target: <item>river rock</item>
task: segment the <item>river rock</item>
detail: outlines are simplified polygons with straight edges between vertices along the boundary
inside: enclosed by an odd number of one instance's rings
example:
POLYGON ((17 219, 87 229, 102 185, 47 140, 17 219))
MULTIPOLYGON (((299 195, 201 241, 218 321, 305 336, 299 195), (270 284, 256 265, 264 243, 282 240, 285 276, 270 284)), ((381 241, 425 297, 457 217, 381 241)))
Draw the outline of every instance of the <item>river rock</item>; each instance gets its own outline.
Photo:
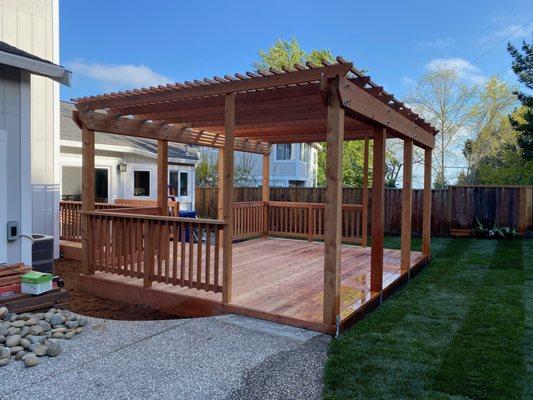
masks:
POLYGON ((18 345, 21 339, 21 336, 19 335, 11 335, 13 336, 9 336, 6 338, 5 345, 8 347, 14 347, 18 345))
POLYGON ((26 367, 32 367, 38 365, 40 361, 39 362, 39 358, 36 355, 32 353, 29 353, 22 357, 22 359, 26 367))
POLYGON ((34 353, 38 356, 44 356, 47 352, 47 346, 45 346, 39 343, 35 343, 30 346, 29 350, 34 353))
POLYGON ((30 327, 30 334, 33 335, 38 336, 44 334, 45 330, 39 325, 34 325, 30 327))
POLYGON ((70 329, 74 329, 78 327, 79 325, 78 321, 74 320, 68 320, 65 325, 70 329))
POLYGON ((25 325, 28 326, 32 326, 37 325, 38 321, 37 319, 33 318, 29 318, 29 319, 25 321, 25 325))
POLYGON ((44 320, 39 320, 38 325, 45 331, 51 330, 52 328, 51 324, 48 322, 44 320))
POLYGON ((26 322, 22 320, 17 320, 11 323, 12 328, 13 327, 20 328, 24 326, 25 326, 26 322))
POLYGON ((22 326, 24 327, 21 327, 21 331, 20 333, 21 337, 25 337, 30 331, 30 327, 26 326, 22 326))
POLYGON ((9 358, 11 357, 11 349, 7 347, 2 347, 4 346, 0 347, 0 359, 9 358))
POLYGON ((78 320, 79 326, 84 327, 82 326, 86 326, 88 322, 87 318, 83 317, 80 317, 78 320))
POLYGON ((16 335, 21 333, 21 328, 15 327, 11 327, 9 328, 8 329, 8 336, 16 335))
POLYGON ((8 364, 9 364, 10 360, 10 358, 3 358, 5 359, 0 359, 0 367, 4 366, 8 364))
POLYGON ((7 308, 5 307, 0 307, 0 318, 2 318, 3 319, 9 312, 7 308))
POLYGON ((46 354, 51 357, 55 357, 60 354, 61 350, 61 348, 59 344, 55 343, 51 343, 47 346, 47 350, 46 354))
POLYGON ((73 338, 76 334, 76 332, 74 331, 70 331, 66 333, 64 337, 69 340, 73 338))
POLYGON ((61 332, 56 332, 52 334, 52 338, 55 339, 62 339, 64 338, 64 334, 61 332))
POLYGON ((30 341, 31 344, 37 343, 41 343, 42 345, 45 341, 47 339, 43 336, 28 335, 26 338, 30 341))
POLYGON ((20 351, 24 350, 25 349, 21 346, 20 345, 12 347, 11 346, 11 351, 12 355, 13 355, 19 352, 20 351))
POLYGON ((83 327, 79 327, 75 329, 76 334, 82 333, 84 329, 83 327))
POLYGON ((61 314, 54 314, 50 319, 50 324, 55 327, 55 326, 62 325, 66 320, 65 316, 61 314))
POLYGON ((18 352, 15 355, 15 360, 20 360, 27 354, 26 351, 22 350, 18 352))
POLYGON ((26 349, 30 347, 31 343, 28 339, 24 338, 22 338, 19 343, 19 345, 26 349))

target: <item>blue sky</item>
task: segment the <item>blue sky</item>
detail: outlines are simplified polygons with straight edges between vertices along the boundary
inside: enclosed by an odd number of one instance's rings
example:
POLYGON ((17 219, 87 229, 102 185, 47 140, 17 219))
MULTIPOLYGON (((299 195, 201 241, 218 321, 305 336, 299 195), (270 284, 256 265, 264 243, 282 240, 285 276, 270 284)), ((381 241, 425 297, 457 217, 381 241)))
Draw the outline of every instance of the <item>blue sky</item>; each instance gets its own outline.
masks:
POLYGON ((62 88, 61 97, 66 100, 75 97, 172 81, 181 81, 249 70, 258 58, 256 51, 267 48, 278 39, 296 37, 304 49, 324 48, 353 61, 357 67, 367 69, 374 80, 401 98, 417 78, 437 61, 458 66, 465 79, 480 83, 489 75, 499 73, 510 82, 514 82, 505 45, 507 36, 513 43, 519 43, 524 36, 530 41, 533 28, 533 0, 423 1, 380 1, 368 2, 346 1, 272 1, 267 2, 239 1, 163 1, 99 0, 83 1, 61 0, 60 5, 60 30, 61 62, 74 72, 73 88, 62 88))

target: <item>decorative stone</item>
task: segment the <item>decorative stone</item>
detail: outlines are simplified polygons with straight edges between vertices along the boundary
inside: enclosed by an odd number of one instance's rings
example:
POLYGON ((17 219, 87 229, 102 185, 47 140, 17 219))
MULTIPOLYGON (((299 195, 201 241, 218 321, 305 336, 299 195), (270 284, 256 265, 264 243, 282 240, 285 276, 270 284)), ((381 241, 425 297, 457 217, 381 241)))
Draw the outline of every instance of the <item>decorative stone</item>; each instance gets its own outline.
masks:
POLYGON ((88 322, 87 318, 83 317, 80 317, 78 320, 78 322, 79 326, 84 327, 82 326, 86 326, 88 322))
POLYGON ((61 348, 59 344, 55 343, 50 343, 47 348, 47 350, 46 354, 51 357, 55 357, 60 354, 61 350, 61 348))
POLYGON ((63 333, 67 332, 67 329, 63 327, 59 328, 55 328, 51 330, 51 332, 52 334, 57 333, 63 333))
POLYGON ((20 333, 21 337, 25 337, 30 331, 30 327, 26 326, 23 326, 20 333))
POLYGON ((15 355, 15 360, 21 360, 27 353, 23 350, 18 352, 15 355))
POLYGON ((0 359, 7 358, 11 357, 11 349, 7 347, 2 347, 4 346, 0 347, 0 359))
POLYGON ((76 334, 76 332, 74 331, 70 331, 66 333, 64 337, 66 338, 64 339, 72 339, 76 334))
POLYGON ((34 325, 30 327, 30 334, 33 335, 37 336, 43 334, 44 334, 44 329, 39 325, 34 325))
POLYGON ((74 320, 70 320, 66 322, 66 324, 67 328, 72 329, 74 329, 78 327, 79 325, 78 321, 74 320))
POLYGON ((61 332, 57 332, 52 335, 52 338, 57 339, 62 339, 64 338, 64 334, 61 332))
POLYGON ((19 334, 21 333, 21 329, 17 327, 12 327, 8 328, 8 335, 5 336, 9 336, 19 334))
POLYGON ((42 319, 38 321, 38 325, 45 331, 51 330, 52 328, 51 324, 50 323, 42 319))
POLYGON ((9 312, 7 308, 5 307, 0 307, 0 318, 4 318, 8 313, 9 312))
POLYGON ((19 335, 13 335, 6 338, 5 345, 8 347, 13 347, 18 346, 19 343, 21 339, 21 336, 19 335))
POLYGON ((29 319, 25 321, 25 325, 28 326, 33 326, 37 324, 38 322, 38 320, 34 318, 29 318, 29 319))
POLYGON ((4 343, 6 339, 6 337, 4 335, 0 335, 0 343, 4 343))
POLYGON ((83 327, 79 327, 75 329, 76 334, 82 333, 84 329, 83 327))
POLYGON ((21 345, 17 346, 11 347, 11 353, 12 355, 18 353, 19 351, 23 351, 24 349, 21 345))
POLYGON ((8 364, 9 364, 10 360, 10 358, 2 358, 4 359, 0 359, 0 367, 4 366, 8 364))
POLYGON ((22 357, 22 359, 24 362, 26 367, 32 367, 38 365, 40 361, 36 355, 32 353, 29 353, 22 357))
POLYGON ((17 320, 11 323, 12 328, 13 327, 20 328, 24 326, 25 326, 26 322, 23 320, 17 320))
POLYGON ((50 324, 55 327, 55 326, 62 325, 66 320, 65 316, 60 314, 54 314, 50 319, 50 324))
POLYGON ((28 339, 24 338, 22 338, 19 343, 19 345, 26 349, 30 347, 31 343, 28 339))
POLYGON ((29 335, 26 337, 30 342, 31 344, 38 343, 44 344, 42 343, 44 343, 46 339, 44 336, 39 336, 29 335))
POLYGON ((38 356, 44 356, 47 352, 47 346, 45 346, 39 343, 35 343, 30 346, 29 350, 34 353, 38 356))

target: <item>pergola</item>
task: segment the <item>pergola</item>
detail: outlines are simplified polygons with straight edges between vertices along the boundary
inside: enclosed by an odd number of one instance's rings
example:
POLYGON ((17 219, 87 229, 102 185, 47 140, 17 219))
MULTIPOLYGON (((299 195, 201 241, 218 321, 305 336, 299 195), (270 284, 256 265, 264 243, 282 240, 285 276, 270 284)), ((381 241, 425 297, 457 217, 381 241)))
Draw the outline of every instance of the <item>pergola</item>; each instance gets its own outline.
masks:
MULTIPOLYGON (((248 214, 255 222, 248 221, 244 226, 252 226, 250 233, 269 233, 269 157, 271 144, 315 142, 327 142, 327 178, 323 225, 324 253, 323 324, 330 327, 340 323, 341 245, 343 239, 342 168, 343 142, 350 140, 363 140, 368 154, 369 140, 373 140, 373 158, 370 271, 370 291, 379 294, 383 291, 384 231, 385 146, 387 138, 400 138, 404 145, 401 251, 401 268, 405 273, 411 266, 411 192, 413 144, 424 149, 424 192, 422 250, 424 264, 430 260, 431 158, 436 130, 397 99, 353 67, 352 63, 339 57, 335 63, 298 65, 282 70, 270 69, 148 88, 76 99, 76 108, 73 117, 82 130, 83 173, 82 178, 82 233, 84 274, 89 275, 102 268, 110 248, 112 264, 115 256, 112 247, 102 239, 105 218, 119 227, 131 229, 116 222, 123 215, 137 222, 141 215, 152 225, 169 224, 166 239, 173 243, 156 258, 172 268, 172 253, 179 253, 180 228, 193 223, 187 219, 167 217, 167 155, 168 141, 219 148, 219 211, 217 220, 196 220, 208 234, 208 240, 216 240, 214 251, 208 242, 204 249, 198 243, 197 264, 208 262, 197 272, 195 284, 190 269, 188 280, 184 278, 183 260, 180 282, 179 275, 179 261, 174 260, 174 284, 222 292, 222 304, 232 304, 232 253, 235 225, 235 206, 232 199, 234 150, 263 154, 263 206, 259 214, 248 214), (95 210, 94 195, 94 131, 156 139, 158 144, 158 209, 143 213, 143 209, 108 212, 95 210), (209 257, 215 257, 215 282, 211 285, 209 257), (222 250, 222 280, 218 283, 218 252, 219 246, 222 250)), ((153 273, 154 256, 145 257, 155 246, 145 240, 151 233, 145 227, 140 236, 123 238, 126 254, 122 265, 118 254, 118 263, 125 271, 131 255, 131 276, 143 277, 146 287, 153 281, 173 281, 172 271, 153 273), (133 252, 142 258, 135 269, 133 252)), ((362 206, 364 245, 366 240, 368 157, 365 153, 365 183, 362 206)), ((310 210, 306 217, 310 224, 313 215, 310 210)), ((187 254, 193 259, 191 246, 187 254)))

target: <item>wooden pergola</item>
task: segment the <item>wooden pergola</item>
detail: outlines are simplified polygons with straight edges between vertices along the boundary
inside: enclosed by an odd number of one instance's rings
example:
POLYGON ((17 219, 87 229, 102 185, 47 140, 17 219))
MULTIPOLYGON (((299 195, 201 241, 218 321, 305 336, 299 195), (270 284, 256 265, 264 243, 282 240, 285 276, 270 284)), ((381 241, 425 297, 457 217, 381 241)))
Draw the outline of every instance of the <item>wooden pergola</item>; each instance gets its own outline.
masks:
MULTIPOLYGON (((397 99, 341 58, 334 63, 296 65, 292 68, 252 72, 76 99, 76 108, 73 117, 82 130, 83 173, 82 178, 82 236, 84 273, 91 276, 96 270, 111 271, 108 264, 118 258, 118 272, 144 279, 145 286, 150 287, 153 281, 216 292, 222 291, 222 305, 232 305, 234 230, 239 229, 242 237, 269 234, 272 216, 269 199, 269 160, 271 144, 315 142, 327 142, 327 192, 320 236, 324 240, 323 311, 321 324, 304 325, 327 331, 339 324, 341 309, 341 256, 343 239, 342 170, 343 143, 349 140, 365 140, 365 183, 361 208, 362 222, 360 244, 366 245, 368 161, 369 140, 373 140, 373 159, 370 270, 370 292, 380 295, 384 288, 384 205, 385 147, 387 138, 400 138, 404 144, 401 252, 400 268, 406 275, 413 265, 411 247, 411 189, 413 144, 425 150, 422 255, 416 264, 425 264, 430 260, 431 158, 436 130, 397 99), (95 211, 94 192, 94 131, 156 139, 158 144, 158 208, 95 211), (219 208, 217 220, 192 220, 167 217, 167 161, 168 141, 219 148, 219 208), (237 224, 235 214, 239 209, 232 199, 234 150, 263 154, 263 186, 261 208, 249 204, 250 212, 239 214, 237 224), (192 223, 208 236, 203 249, 201 240, 193 247, 185 247, 185 229, 193 229, 192 223), (124 245, 123 253, 113 254, 116 246, 104 242, 106 237, 124 245), (154 227, 167 233, 156 238, 156 245, 148 239, 154 227), (218 282, 218 248, 222 249, 222 279, 218 282), (194 274, 191 265, 187 279, 185 257, 199 266, 194 274), (136 234, 121 238, 119 229, 110 230, 109 224, 136 234), (186 249, 180 254, 180 242, 186 249), (161 245, 166 239, 171 245, 161 245), (138 227, 141 217, 145 223, 138 227)), ((305 205, 305 224, 315 224, 318 220, 310 205, 305 205)))

